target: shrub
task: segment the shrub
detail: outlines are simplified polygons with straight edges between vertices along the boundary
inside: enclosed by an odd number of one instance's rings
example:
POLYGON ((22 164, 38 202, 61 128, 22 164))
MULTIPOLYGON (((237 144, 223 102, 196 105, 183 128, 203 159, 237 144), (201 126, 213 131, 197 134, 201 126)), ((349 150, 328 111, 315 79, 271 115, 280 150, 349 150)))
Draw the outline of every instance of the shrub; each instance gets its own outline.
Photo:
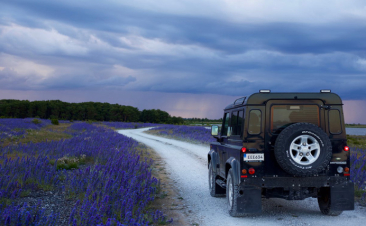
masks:
POLYGON ((51 118, 51 123, 54 125, 59 125, 59 123, 58 119, 54 118, 52 120, 51 118))
POLYGON ((37 125, 42 123, 39 119, 35 118, 32 120, 32 124, 33 123, 37 125))

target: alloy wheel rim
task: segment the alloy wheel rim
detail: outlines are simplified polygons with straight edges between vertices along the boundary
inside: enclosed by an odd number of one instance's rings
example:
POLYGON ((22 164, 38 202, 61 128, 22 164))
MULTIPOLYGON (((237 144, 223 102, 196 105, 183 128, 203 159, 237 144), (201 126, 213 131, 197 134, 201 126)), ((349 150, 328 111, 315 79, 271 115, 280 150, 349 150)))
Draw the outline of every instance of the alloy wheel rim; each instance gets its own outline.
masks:
POLYGON ((301 135, 299 136, 298 136, 291 142, 290 147, 290 156, 295 163, 305 166, 313 163, 319 158, 320 154, 320 147, 319 143, 313 136, 307 135, 301 135))
POLYGON ((232 207, 233 191, 232 187, 231 178, 229 178, 228 183, 228 199, 229 209, 233 208, 232 207))
POLYGON ((210 166, 209 173, 209 177, 208 175, 209 179, 209 187, 211 191, 212 188, 212 170, 210 166))

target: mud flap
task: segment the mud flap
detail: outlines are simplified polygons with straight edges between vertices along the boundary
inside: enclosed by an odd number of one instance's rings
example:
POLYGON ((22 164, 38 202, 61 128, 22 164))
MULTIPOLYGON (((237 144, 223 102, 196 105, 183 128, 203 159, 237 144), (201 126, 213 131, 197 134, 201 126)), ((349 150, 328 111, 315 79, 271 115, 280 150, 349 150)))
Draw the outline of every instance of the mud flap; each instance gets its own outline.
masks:
POLYGON ((330 209, 334 211, 353 210, 354 210, 354 183, 352 182, 346 182, 348 183, 338 184, 330 187, 330 195, 331 201, 330 199, 331 206, 330 204, 330 209))
POLYGON ((262 211, 261 194, 261 188, 252 186, 244 186, 246 187, 241 187, 239 191, 237 210, 240 213, 259 213, 262 211))

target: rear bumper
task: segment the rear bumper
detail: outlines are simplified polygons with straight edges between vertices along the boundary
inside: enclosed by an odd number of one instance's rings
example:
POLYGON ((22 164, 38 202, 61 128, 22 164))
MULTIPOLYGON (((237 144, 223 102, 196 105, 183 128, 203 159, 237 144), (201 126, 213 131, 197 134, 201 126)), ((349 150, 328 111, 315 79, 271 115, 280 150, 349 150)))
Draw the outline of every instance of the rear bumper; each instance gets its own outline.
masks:
POLYGON ((317 177, 274 177, 252 178, 241 178, 241 184, 245 184, 247 186, 251 186, 263 188, 279 188, 294 189, 298 189, 308 187, 320 188, 321 187, 329 187, 337 185, 342 184, 350 183, 349 177, 338 177, 321 176, 317 177))
POLYGON ((354 184, 346 177, 313 177, 309 178, 246 178, 241 180, 238 199, 238 211, 242 213, 257 213, 261 212, 261 201, 264 194, 266 194, 267 198, 282 198, 290 200, 301 200, 310 197, 317 197, 318 195, 319 188, 325 187, 329 187, 330 195, 331 209, 335 211, 352 210, 354 209, 354 184), (263 192, 270 190, 274 191, 276 192, 263 192), (283 190, 279 193, 276 189, 283 190))

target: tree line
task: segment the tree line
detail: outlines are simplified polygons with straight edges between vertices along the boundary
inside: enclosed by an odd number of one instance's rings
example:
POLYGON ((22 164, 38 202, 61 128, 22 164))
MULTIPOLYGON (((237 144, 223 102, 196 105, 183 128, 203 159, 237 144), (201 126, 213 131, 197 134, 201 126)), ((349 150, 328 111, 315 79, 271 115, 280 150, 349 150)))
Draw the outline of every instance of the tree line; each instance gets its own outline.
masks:
POLYGON ((5 118, 25 118, 29 117, 32 118, 37 117, 43 119, 50 119, 55 118, 63 120, 79 120, 83 121, 87 120, 100 121, 110 121, 133 122, 167 123, 172 124, 183 124, 184 122, 181 117, 170 116, 167 112, 157 109, 153 109, 140 111, 135 107, 116 104, 93 102, 72 103, 64 102, 59 100, 37 101, 5 99, 0 100, 0 117, 5 118))

